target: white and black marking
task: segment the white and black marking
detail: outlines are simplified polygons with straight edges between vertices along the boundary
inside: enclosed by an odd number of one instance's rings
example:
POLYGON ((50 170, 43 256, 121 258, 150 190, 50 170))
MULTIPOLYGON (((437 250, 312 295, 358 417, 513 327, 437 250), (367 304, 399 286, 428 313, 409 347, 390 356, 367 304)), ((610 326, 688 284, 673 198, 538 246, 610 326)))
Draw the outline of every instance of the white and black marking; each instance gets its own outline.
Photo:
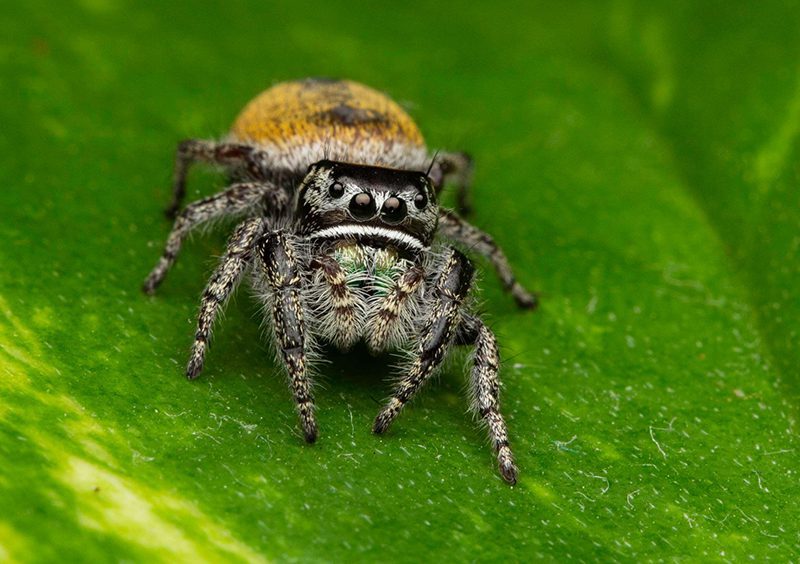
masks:
POLYGON ((366 243, 377 242, 396 246, 413 251, 420 252, 429 248, 418 239, 401 231, 384 227, 352 224, 344 224, 321 229, 310 234, 309 239, 342 240, 353 240, 366 243))

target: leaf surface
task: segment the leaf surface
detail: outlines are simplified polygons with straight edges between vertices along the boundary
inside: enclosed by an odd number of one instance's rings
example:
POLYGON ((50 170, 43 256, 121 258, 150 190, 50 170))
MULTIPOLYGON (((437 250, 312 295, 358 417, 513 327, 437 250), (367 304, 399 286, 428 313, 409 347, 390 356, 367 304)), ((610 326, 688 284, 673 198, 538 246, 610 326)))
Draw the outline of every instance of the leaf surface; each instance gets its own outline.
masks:
MULTIPOLYGON (((0 559, 360 560, 635 559, 686 556, 719 559, 791 560, 799 553, 797 447, 800 209, 800 83, 797 3, 594 3, 577 6, 447 6, 302 3, 135 3, 94 0, 77 3, 3 5, 0 21, 0 177, 0 509, 0 559), (225 228, 193 238, 157 298, 143 297, 138 287, 157 257, 170 226, 163 220, 175 143, 186 137, 218 138, 249 98, 275 81, 315 75, 348 77, 381 88, 409 107, 432 146, 469 150, 477 161, 474 222, 497 237, 526 285, 541 291, 541 310, 520 313, 484 267, 482 304, 502 346, 503 404, 522 476, 515 489, 502 484, 482 432, 466 413, 464 358, 460 355, 382 439, 368 432, 387 387, 387 358, 331 354, 318 393, 321 440, 311 448, 302 443, 288 392, 261 335, 259 307, 244 288, 229 305, 200 380, 189 384, 182 376, 200 291, 225 241, 225 228)), ((224 179, 199 171, 191 177, 191 197, 214 192, 224 179)))

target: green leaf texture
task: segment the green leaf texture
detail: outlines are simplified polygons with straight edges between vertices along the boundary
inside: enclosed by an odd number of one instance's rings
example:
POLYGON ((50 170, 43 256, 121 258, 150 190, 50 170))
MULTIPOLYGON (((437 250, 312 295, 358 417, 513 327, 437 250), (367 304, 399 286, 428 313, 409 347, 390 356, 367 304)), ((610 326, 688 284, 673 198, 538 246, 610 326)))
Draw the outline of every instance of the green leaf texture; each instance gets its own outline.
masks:
MULTIPOLYGON (((258 2, 146 2, 83 0, 72 2, 6 2, 0 9, 0 554, 0 560, 38 561, 507 560, 794 560, 800 552, 797 419, 800 313, 800 6, 795 2, 604 2, 557 4, 258 2), (514 489, 501 482, 482 431, 466 412, 464 356, 460 354, 382 439, 370 435, 370 424, 389 388, 386 358, 331 353, 318 389, 320 441, 310 448, 300 438, 290 396, 262 336, 259 305, 242 288, 217 330, 204 377, 190 384, 182 376, 199 295, 225 240, 226 227, 194 238, 157 297, 147 298, 138 291, 170 228, 160 212, 167 202, 174 148, 180 138, 218 138, 248 99, 274 82, 306 76, 347 77, 386 91, 410 109, 432 146, 469 150, 477 160, 474 222, 497 237, 526 285, 542 292, 539 312, 519 312, 483 264, 481 305, 501 341, 504 406, 522 476, 514 489)), ((199 170, 191 179, 192 198, 219 190, 225 179, 199 170)))

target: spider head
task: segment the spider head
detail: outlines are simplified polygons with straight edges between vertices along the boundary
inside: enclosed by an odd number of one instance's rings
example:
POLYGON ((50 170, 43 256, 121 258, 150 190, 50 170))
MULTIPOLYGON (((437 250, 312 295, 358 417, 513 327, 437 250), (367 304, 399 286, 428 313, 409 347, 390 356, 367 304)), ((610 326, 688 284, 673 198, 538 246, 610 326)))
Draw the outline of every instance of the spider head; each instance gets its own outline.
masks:
POLYGON ((299 194, 298 211, 302 233, 313 239, 346 239, 383 246, 392 246, 411 251, 420 251, 430 245, 437 225, 438 211, 432 182, 426 173, 324 160, 310 166, 299 194))

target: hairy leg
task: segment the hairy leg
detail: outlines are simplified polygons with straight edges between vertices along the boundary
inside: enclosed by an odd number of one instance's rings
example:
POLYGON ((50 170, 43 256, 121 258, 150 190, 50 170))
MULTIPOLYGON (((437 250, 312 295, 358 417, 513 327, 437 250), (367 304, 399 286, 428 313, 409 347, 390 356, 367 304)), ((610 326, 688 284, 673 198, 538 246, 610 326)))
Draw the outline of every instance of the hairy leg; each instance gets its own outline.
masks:
POLYGON ((469 290, 474 270, 468 259, 459 251, 452 249, 438 277, 437 283, 432 292, 431 310, 421 332, 417 354, 410 370, 397 385, 392 398, 376 418, 373 427, 373 432, 380 434, 386 431, 408 401, 414 396, 442 362, 448 349, 460 318, 460 307, 469 290))
POLYGON ((201 162, 220 165, 233 169, 244 170, 249 178, 259 178, 266 160, 261 152, 249 145, 230 143, 220 143, 212 141, 191 139, 179 142, 176 153, 173 184, 173 195, 172 200, 165 212, 170 219, 175 217, 185 196, 186 190, 186 180, 190 166, 195 162, 201 162))
POLYGON ((338 346, 346 349, 353 345, 358 337, 358 322, 356 318, 355 301, 351 292, 347 285, 346 274, 336 260, 332 256, 324 255, 312 260, 310 266, 319 271, 325 282, 325 292, 320 298, 330 304, 331 319, 323 325, 330 328, 331 332, 327 337, 338 346))
POLYGON ((222 192, 189 205, 177 216, 160 259, 143 284, 143 291, 148 294, 153 294, 176 260, 183 242, 192 230, 214 219, 241 214, 262 203, 271 211, 285 206, 288 199, 284 191, 264 183, 242 183, 232 185, 222 192))
POLYGON ((469 215, 472 210, 470 189, 471 189, 474 166, 473 160, 466 152, 443 152, 436 155, 432 173, 437 192, 441 191, 446 184, 453 183, 456 187, 456 201, 459 214, 469 215))
POLYGON ((464 316, 458 330, 455 343, 465 345, 474 345, 473 367, 471 372, 470 387, 472 398, 472 408, 485 424, 498 461, 499 470, 504 479, 512 485, 516 483, 518 472, 509 443, 507 430, 504 419, 500 413, 499 400, 500 382, 498 376, 499 356, 496 338, 489 328, 478 318, 473 316, 464 316))
POLYGON ((186 372, 188 378, 195 379, 203 369, 205 356, 213 324, 218 312, 238 284, 245 269, 252 259, 254 245, 264 228, 264 220, 260 218, 251 218, 241 223, 230 238, 225 252, 207 285, 202 298, 198 318, 196 334, 186 372))
POLYGON ((508 261, 502 250, 487 233, 480 230, 448 210, 441 210, 439 217, 439 234, 446 238, 459 243, 487 258, 494 267, 506 290, 511 292, 519 307, 529 309, 535 308, 538 304, 536 295, 530 293, 517 281, 508 261))
POLYGON ((402 319, 403 315, 413 300, 414 295, 424 282, 424 272, 421 266, 415 264, 409 267, 399 278, 382 302, 367 333, 367 344, 370 349, 377 352, 383 350, 391 340, 393 332, 397 325, 398 320, 402 319))
POLYGON ((302 279, 300 269, 292 246, 283 232, 271 232, 264 235, 257 245, 261 261, 261 268, 270 288, 272 296, 272 311, 275 335, 279 352, 288 374, 289 383, 297 408, 306 441, 311 444, 316 440, 318 432, 314 411, 314 403, 308 371, 304 314, 300 296, 302 288, 302 279))

